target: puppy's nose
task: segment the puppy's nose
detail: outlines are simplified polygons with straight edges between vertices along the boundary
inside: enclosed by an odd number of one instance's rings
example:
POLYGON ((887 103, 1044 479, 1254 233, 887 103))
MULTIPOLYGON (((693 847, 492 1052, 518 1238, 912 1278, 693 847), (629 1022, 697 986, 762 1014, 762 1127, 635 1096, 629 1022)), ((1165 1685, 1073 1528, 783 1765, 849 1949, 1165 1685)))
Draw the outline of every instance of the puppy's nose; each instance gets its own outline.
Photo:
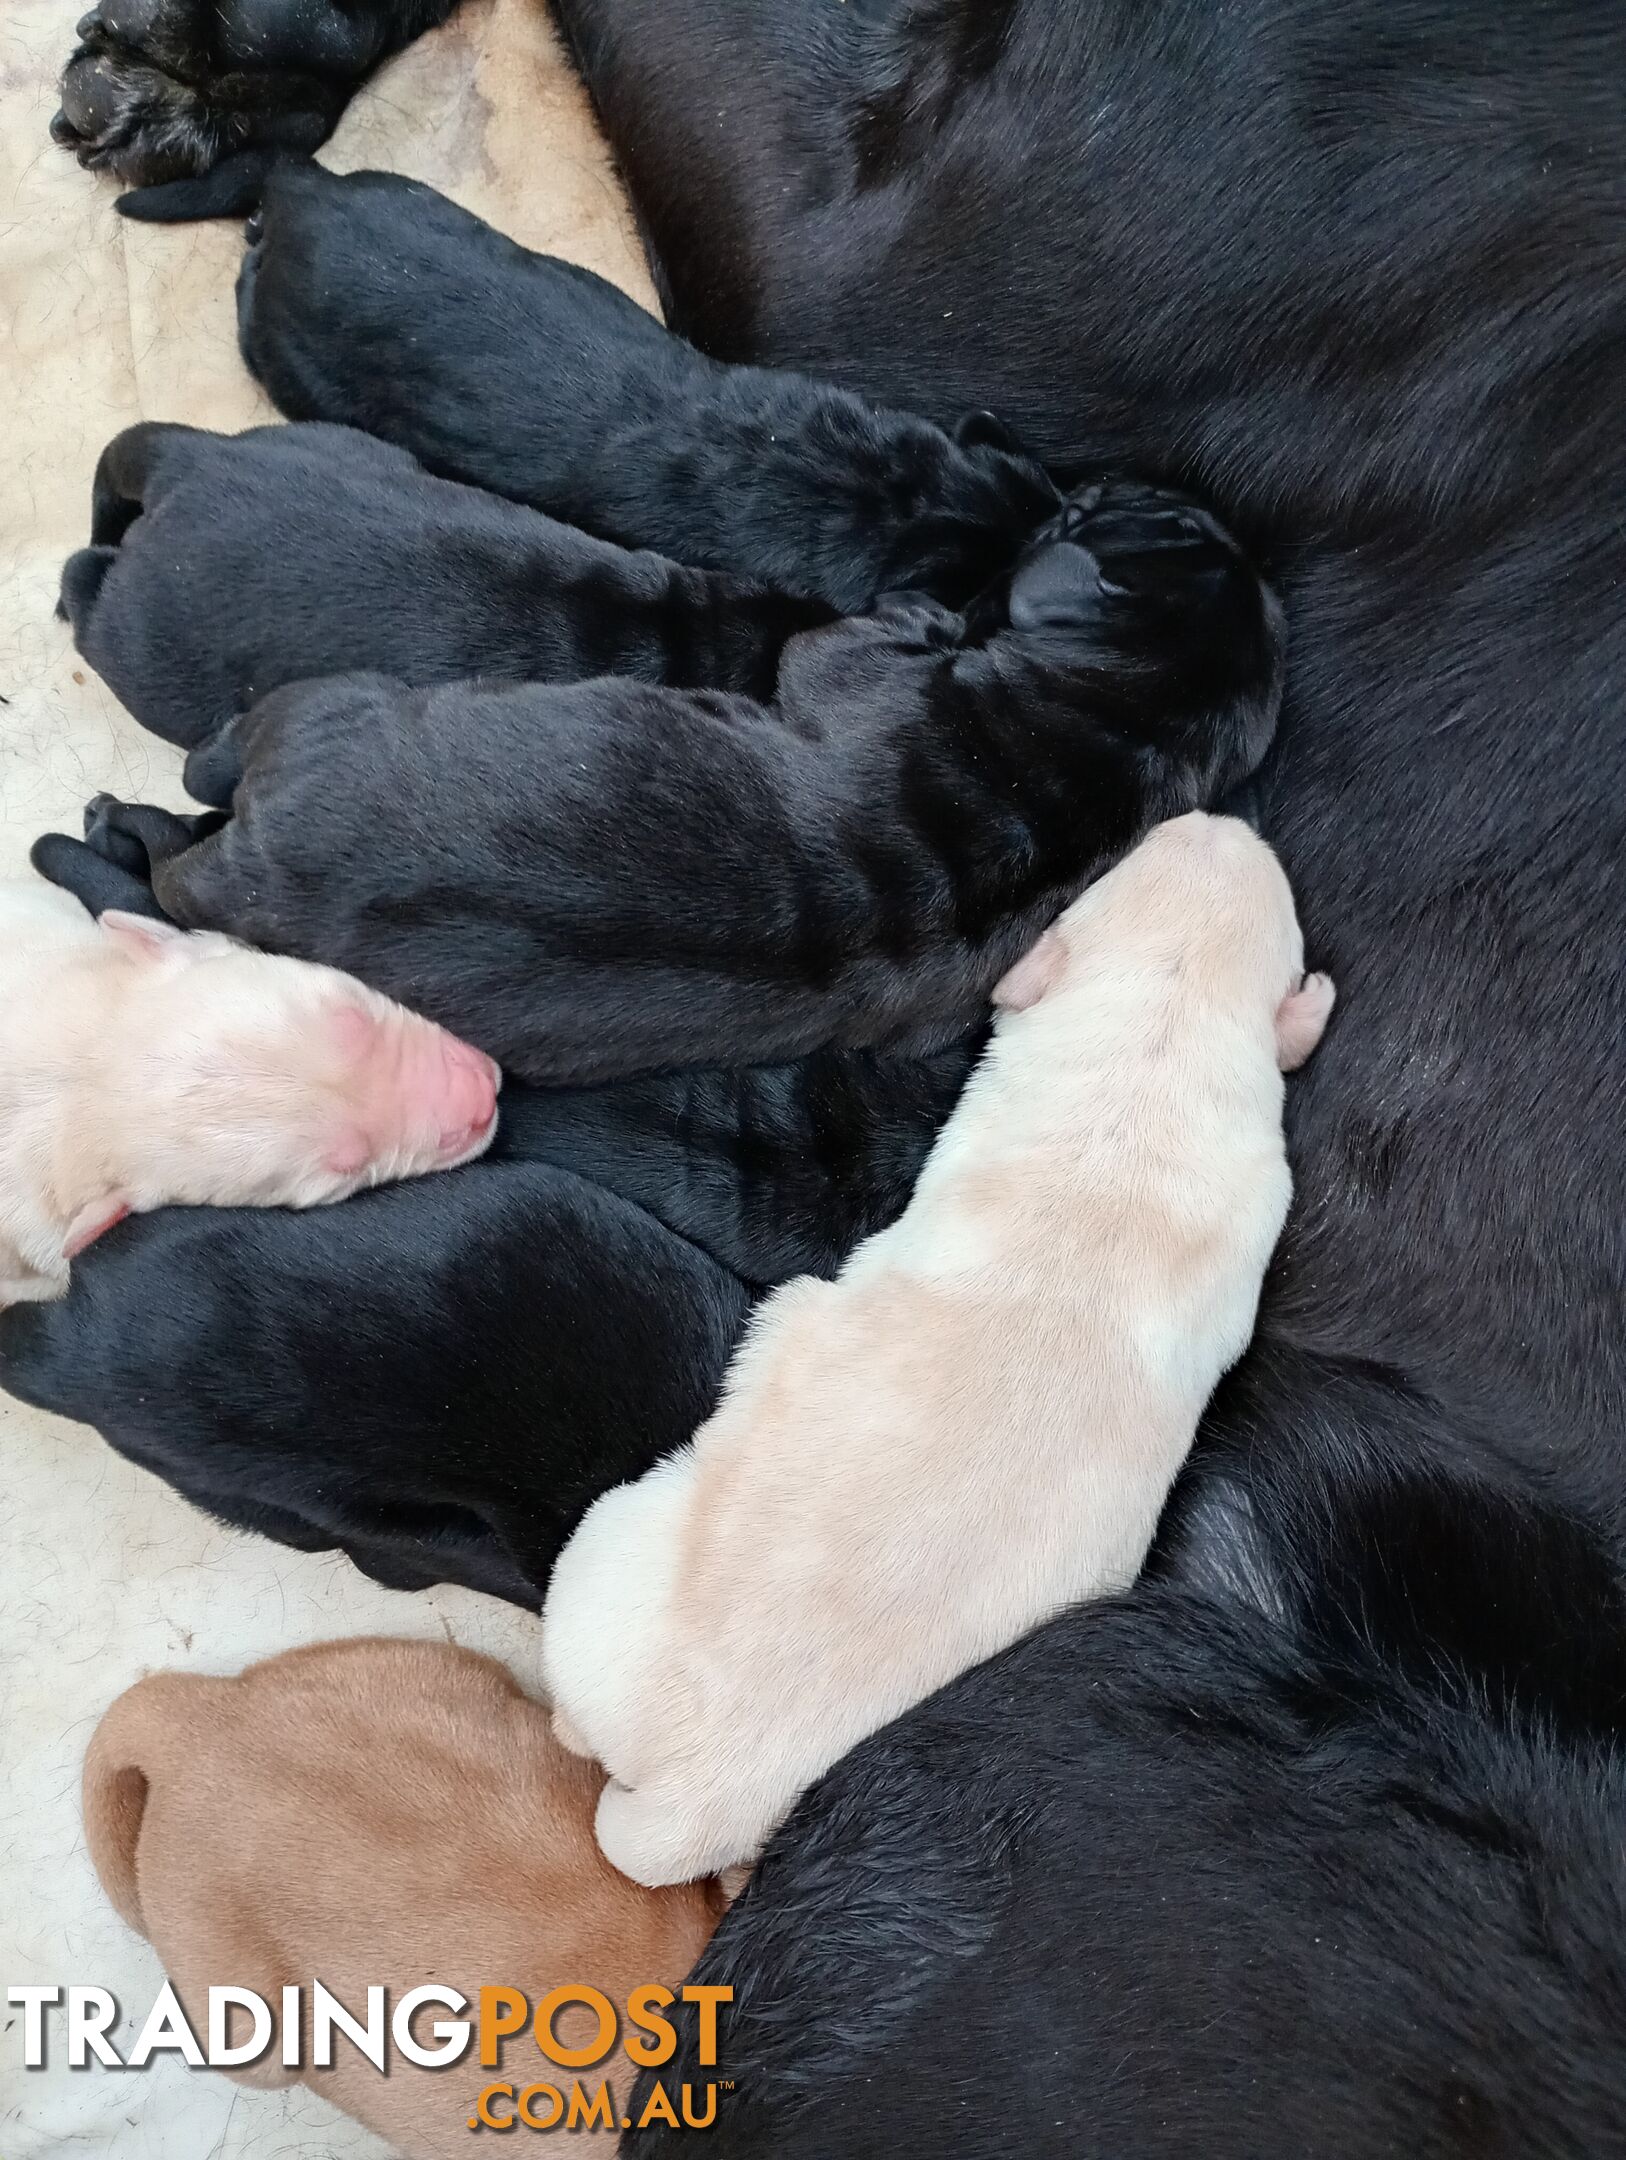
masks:
POLYGON ((251 247, 259 244, 264 234, 264 210, 258 208, 249 214, 244 227, 245 240, 251 247))
POLYGON ((491 1058, 452 1037, 446 1037, 443 1049, 443 1079, 439 1105, 441 1153, 452 1157, 465 1152, 489 1131, 494 1121, 502 1074, 491 1058))

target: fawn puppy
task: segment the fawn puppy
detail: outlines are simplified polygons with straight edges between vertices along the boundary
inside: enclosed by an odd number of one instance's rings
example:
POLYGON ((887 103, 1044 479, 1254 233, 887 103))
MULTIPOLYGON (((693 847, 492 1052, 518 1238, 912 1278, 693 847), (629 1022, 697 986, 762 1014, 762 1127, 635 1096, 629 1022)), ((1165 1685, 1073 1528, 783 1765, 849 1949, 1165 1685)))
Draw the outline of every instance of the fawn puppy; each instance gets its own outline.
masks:
MULTIPOLYGON (((319 1980, 360 2018, 369 1986, 385 1985, 392 2011, 407 1990, 433 1980, 470 1997, 484 1984, 515 1988, 534 2006, 555 1986, 599 1988, 622 2015, 633 1990, 658 1985, 677 1991, 724 1906, 715 1884, 651 1893, 615 1874, 593 1843, 593 1809, 600 1778, 552 1743, 546 1715, 495 1662, 454 1646, 367 1638, 315 1645, 260 1662, 233 1679, 162 1673, 139 1682, 111 1707, 91 1742, 83 1776, 87 1843, 103 1884, 123 1918, 152 1941, 200 2034, 210 1986, 248 1988, 276 2011, 283 1985, 300 1985, 308 2042, 312 1983, 319 1980)), ((282 2067, 277 2045, 234 2075, 259 2087, 304 2082, 387 2138, 407 2160, 442 2160, 467 2153, 472 2100, 494 2078, 608 2081, 617 2103, 630 2091, 635 2068, 619 2047, 595 2070, 552 2070, 521 2029, 499 2068, 482 2068, 473 2045, 453 2068, 423 2069, 394 2051, 385 2075, 341 2039, 329 2069, 282 2067)), ((566 2046, 590 2042, 596 2019, 578 2007, 559 2010, 555 2030, 566 2046)), ((422 2005, 411 2028, 425 2047, 448 2008, 422 2005)))

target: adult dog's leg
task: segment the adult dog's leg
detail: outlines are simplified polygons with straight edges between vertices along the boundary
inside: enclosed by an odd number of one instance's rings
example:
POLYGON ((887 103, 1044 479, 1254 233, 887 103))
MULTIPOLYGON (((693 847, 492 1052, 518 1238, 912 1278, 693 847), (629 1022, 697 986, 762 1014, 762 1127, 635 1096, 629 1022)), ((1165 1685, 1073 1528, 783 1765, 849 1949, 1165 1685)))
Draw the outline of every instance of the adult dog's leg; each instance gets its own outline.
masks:
POLYGON ((66 65, 52 136, 84 165, 138 184, 162 183, 206 170, 228 154, 251 150, 311 151, 327 138, 353 91, 378 62, 451 14, 458 0, 103 0, 78 23, 79 44, 66 65))

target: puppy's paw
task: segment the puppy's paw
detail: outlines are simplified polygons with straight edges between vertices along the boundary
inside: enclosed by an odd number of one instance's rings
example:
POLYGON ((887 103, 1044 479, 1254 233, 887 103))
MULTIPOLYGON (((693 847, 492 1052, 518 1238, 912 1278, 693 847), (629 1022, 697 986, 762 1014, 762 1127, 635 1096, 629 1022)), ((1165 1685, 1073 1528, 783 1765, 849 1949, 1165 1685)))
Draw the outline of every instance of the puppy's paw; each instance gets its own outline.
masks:
POLYGON ((166 183, 206 171, 230 154, 261 144, 295 150, 314 149, 329 133, 349 90, 312 76, 262 66, 215 64, 207 36, 212 12, 195 0, 105 0, 78 25, 81 42, 67 62, 61 82, 61 107, 49 126, 53 140, 76 155, 86 170, 106 171, 138 187, 166 183))
POLYGON ((1305 976, 1300 987, 1283 1000, 1276 1017, 1277 1063, 1283 1073, 1295 1071, 1304 1064, 1320 1042, 1335 1003, 1335 987, 1330 976, 1324 973, 1312 973, 1305 976))

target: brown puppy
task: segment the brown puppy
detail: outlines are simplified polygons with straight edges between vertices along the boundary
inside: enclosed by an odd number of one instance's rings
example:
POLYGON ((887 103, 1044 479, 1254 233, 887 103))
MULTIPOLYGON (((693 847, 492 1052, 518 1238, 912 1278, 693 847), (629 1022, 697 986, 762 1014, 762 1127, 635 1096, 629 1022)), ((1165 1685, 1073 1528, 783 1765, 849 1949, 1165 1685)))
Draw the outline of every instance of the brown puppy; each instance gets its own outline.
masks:
MULTIPOLYGON (((300 1985, 308 2066, 312 1985, 318 1980, 361 2020, 369 1986, 387 1986, 390 2014, 408 1988, 433 1982, 467 1994, 473 2019, 480 1986, 519 1989, 534 2006, 556 1985, 593 1986, 622 2011, 632 1990, 657 1982, 676 1990, 715 1926, 724 1901, 713 1884, 651 1893, 620 1877, 598 1851, 593 1826, 603 1775, 556 1745, 547 1718, 498 1663, 454 1647, 370 1638, 312 1646, 254 1665, 234 1679, 157 1674, 116 1701, 93 1737, 85 1765, 84 1808, 89 1851, 114 1905, 157 1948, 199 2039, 206 2044, 210 1987, 251 1989, 277 2014, 282 1987, 300 1985)), ((280 2034, 257 2063, 230 2073, 259 2087, 304 2082, 418 2160, 467 2154, 475 2097, 492 2081, 611 2084, 619 2105, 636 2072, 619 2048, 593 2069, 554 2068, 520 2029, 499 2068, 481 2068, 476 2041, 452 2069, 419 2069, 392 2047, 385 2076, 341 2035, 329 2069, 282 2067, 280 2034)), ((595 2021, 579 2008, 561 2013, 554 2028, 562 2042, 586 2045, 595 2021)), ((429 2004, 412 2021, 419 2042, 434 2047, 434 2025, 460 2014, 429 2004)), ((247 2014, 236 2013, 228 2037, 245 2038, 247 2014)))

